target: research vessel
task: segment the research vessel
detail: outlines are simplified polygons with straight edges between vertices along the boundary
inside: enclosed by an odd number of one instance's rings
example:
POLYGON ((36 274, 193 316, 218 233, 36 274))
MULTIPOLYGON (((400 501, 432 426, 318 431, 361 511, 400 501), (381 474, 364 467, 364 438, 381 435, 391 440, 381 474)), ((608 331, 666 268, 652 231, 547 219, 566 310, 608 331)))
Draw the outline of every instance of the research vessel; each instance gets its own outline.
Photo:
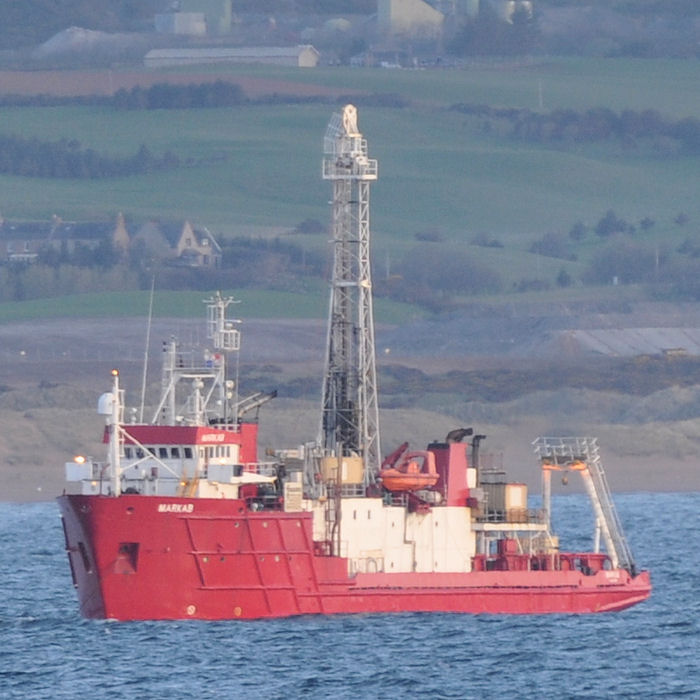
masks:
POLYGON ((127 409, 118 370, 112 372, 111 387, 99 398, 98 411, 105 417, 105 459, 79 456, 66 464, 66 490, 58 499, 71 573, 83 616, 121 620, 273 618, 307 614, 426 612, 483 613, 584 613, 622 610, 648 598, 651 588, 649 573, 636 568, 606 481, 595 437, 539 437, 533 444, 543 486, 537 509, 530 507, 526 484, 513 483, 480 456, 484 436, 468 428, 447 426, 445 436, 417 449, 406 442, 383 454, 380 443, 369 249, 369 188, 379 171, 357 126, 357 110, 349 104, 327 125, 322 176, 333 184, 332 215, 333 266, 318 435, 292 446, 258 450, 258 414, 275 393, 258 392, 243 396, 228 369, 241 347, 240 324, 227 316, 233 299, 216 293, 206 300, 207 347, 186 349, 174 338, 164 345, 160 400, 146 420, 141 411, 127 409), (593 540, 590 552, 562 550, 551 524, 551 477, 556 472, 580 474, 592 504, 593 540))

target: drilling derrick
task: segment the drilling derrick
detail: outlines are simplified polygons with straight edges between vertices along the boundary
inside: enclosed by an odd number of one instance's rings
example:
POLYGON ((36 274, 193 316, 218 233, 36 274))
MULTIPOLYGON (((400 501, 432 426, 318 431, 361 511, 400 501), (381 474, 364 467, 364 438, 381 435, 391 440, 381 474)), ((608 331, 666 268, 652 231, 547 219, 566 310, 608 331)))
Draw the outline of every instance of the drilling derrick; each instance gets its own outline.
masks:
POLYGON ((329 312, 326 361, 323 384, 322 420, 320 442, 325 455, 333 457, 361 457, 364 465, 363 482, 365 486, 373 482, 379 469, 380 453, 370 258, 369 197, 370 183, 377 179, 377 160, 367 158, 367 143, 357 129, 357 108, 347 104, 341 113, 334 114, 328 126, 324 140, 323 178, 333 182, 332 216, 332 238, 334 253, 329 312))

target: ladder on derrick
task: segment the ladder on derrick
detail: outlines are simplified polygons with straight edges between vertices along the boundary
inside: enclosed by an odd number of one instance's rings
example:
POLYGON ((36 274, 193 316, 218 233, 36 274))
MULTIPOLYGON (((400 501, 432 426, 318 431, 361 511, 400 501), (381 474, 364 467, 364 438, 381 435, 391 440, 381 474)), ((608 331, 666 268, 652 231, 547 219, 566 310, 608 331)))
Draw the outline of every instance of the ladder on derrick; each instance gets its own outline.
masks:
POLYGON ((613 567, 626 569, 632 576, 636 575, 636 567, 614 504, 600 457, 597 438, 585 437, 541 437, 533 442, 534 449, 543 464, 543 468, 552 468, 579 471, 595 512, 597 525, 600 529, 613 567))

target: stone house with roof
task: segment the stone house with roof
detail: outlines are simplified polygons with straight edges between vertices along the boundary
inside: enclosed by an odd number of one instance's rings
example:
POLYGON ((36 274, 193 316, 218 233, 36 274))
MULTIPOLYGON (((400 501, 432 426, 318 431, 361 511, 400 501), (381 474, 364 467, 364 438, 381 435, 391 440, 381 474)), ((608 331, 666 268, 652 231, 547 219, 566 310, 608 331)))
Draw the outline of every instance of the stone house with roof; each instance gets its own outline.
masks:
POLYGON ((123 214, 119 213, 114 222, 63 222, 59 217, 53 216, 52 225, 47 241, 49 247, 66 251, 72 253, 80 246, 94 250, 105 240, 109 240, 115 249, 125 253, 129 246, 129 236, 123 214))
POLYGON ((129 234, 124 216, 120 212, 114 222, 65 222, 55 214, 50 221, 38 222, 11 222, 0 217, 0 263, 19 262, 35 262, 42 251, 51 249, 69 254, 75 253, 80 247, 94 250, 107 239, 123 256, 129 251, 137 251, 140 247, 151 256, 171 265, 189 267, 217 268, 221 265, 222 251, 217 241, 205 227, 195 227, 188 221, 176 223, 172 222, 149 221, 141 226, 133 237, 129 234))
POLYGON ((172 222, 152 220, 142 225, 131 239, 131 246, 141 246, 150 255, 174 266, 191 267, 216 268, 221 267, 222 253, 221 248, 216 240, 206 227, 195 227, 187 220, 180 222, 172 222))
POLYGON ((40 252, 46 245, 47 238, 50 232, 49 222, 13 222, 0 217, 0 262, 35 262, 40 252))
POLYGON ((0 217, 0 262, 35 262, 41 252, 50 249, 72 253, 80 246, 93 250, 105 239, 110 240, 116 248, 126 252, 129 240, 123 215, 119 214, 115 222, 65 222, 55 214, 50 221, 13 222, 0 217))

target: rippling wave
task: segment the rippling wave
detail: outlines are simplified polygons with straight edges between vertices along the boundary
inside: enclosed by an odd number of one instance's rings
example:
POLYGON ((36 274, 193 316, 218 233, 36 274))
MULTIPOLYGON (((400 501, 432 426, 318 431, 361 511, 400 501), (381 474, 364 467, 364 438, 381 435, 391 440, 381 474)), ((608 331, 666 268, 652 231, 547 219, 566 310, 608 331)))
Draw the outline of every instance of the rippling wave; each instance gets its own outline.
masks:
MULTIPOLYGON (((654 588, 650 601, 620 613, 574 616, 479 616, 444 614, 313 616, 271 621, 202 622, 198 621, 125 623, 87 621, 80 618, 65 553, 57 508, 52 504, 0 504, 0 699, 63 699, 81 697, 101 699, 318 698, 665 698, 700 697, 700 543, 696 531, 700 494, 638 494, 620 494, 615 500, 638 566, 651 569, 654 588)), ((584 495, 555 497, 555 524, 565 548, 590 547, 592 518, 584 495)))

